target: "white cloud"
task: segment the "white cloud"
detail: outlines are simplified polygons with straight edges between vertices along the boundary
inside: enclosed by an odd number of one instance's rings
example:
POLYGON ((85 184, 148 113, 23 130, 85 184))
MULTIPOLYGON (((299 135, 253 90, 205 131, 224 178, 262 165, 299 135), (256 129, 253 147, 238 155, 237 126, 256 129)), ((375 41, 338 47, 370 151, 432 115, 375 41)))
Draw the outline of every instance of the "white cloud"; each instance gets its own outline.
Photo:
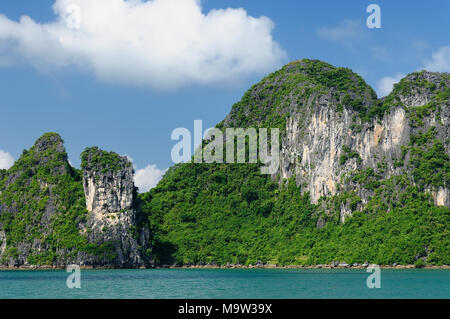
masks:
POLYGON ((156 186, 161 179, 165 172, 165 171, 158 169, 156 165, 147 165, 145 168, 136 170, 134 179, 135 185, 139 188, 139 192, 146 192, 150 189, 156 186))
POLYGON ((432 53, 432 58, 426 61, 425 64, 424 69, 428 71, 443 72, 450 72, 450 46, 444 46, 437 49, 439 50, 432 53))
POLYGON ((272 38, 273 22, 267 17, 250 17, 244 9, 218 9, 203 13, 200 0, 56 0, 52 8, 57 16, 54 22, 42 24, 37 23, 28 16, 23 16, 18 23, 0 14, 0 65, 15 63, 28 63, 39 69, 50 70, 67 67, 76 67, 95 74, 101 80, 114 83, 146 85, 156 88, 174 88, 193 83, 207 84, 214 83, 231 83, 253 73, 266 73, 281 65, 287 55, 272 38))
POLYGON ((318 35, 329 40, 336 41, 345 41, 359 39, 363 36, 363 26, 360 20, 345 20, 333 27, 323 27, 318 29, 317 32, 318 35))
POLYGON ((13 156, 9 153, 2 150, 0 150, 0 169, 8 169, 14 164, 14 160, 13 156))
POLYGON ((394 84, 399 82, 405 75, 403 74, 398 73, 393 77, 388 76, 384 77, 378 81, 377 86, 377 94, 379 97, 383 97, 388 95, 392 90, 394 84))
POLYGON ((160 181, 166 170, 159 169, 156 165, 152 164, 147 165, 144 169, 138 169, 137 165, 134 164, 134 159, 130 155, 126 154, 122 156, 125 156, 132 163, 135 171, 134 180, 135 185, 139 188, 139 192, 146 192, 150 189, 156 186, 159 181, 160 181))

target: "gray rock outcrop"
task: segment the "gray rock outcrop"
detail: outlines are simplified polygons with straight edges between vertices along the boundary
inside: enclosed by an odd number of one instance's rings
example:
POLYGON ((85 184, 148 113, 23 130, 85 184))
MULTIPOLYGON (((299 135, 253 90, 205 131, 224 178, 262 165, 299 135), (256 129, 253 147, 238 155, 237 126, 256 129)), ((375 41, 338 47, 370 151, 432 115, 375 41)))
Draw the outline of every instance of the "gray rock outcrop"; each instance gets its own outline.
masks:
MULTIPOLYGON (((386 179, 402 172, 405 168, 396 166, 396 160, 401 159, 402 147, 408 145, 411 135, 426 131, 432 127, 436 127, 436 138, 442 141, 447 141, 450 137, 450 112, 448 101, 446 106, 429 114, 423 120, 423 124, 420 128, 414 127, 408 116, 408 108, 422 106, 430 103, 434 94, 422 88, 412 90, 404 95, 399 93, 399 98, 402 103, 392 108, 381 118, 374 118, 367 122, 362 122, 356 111, 346 108, 340 111, 336 111, 336 103, 330 94, 320 96, 310 104, 310 118, 304 119, 305 113, 294 115, 287 120, 286 129, 286 135, 282 142, 280 173, 281 179, 294 176, 298 185, 302 186, 302 192, 309 192, 313 202, 317 203, 322 196, 332 196, 338 193, 338 189, 343 186, 342 176, 359 168, 365 169, 370 168, 377 169, 377 166, 382 160, 386 166, 382 177, 386 179), (341 159, 345 154, 346 149, 351 150, 356 155, 349 157, 343 164, 341 159)), ((432 188, 428 189, 434 198, 435 204, 450 207, 449 185, 445 187, 432 188)), ((444 80, 447 88, 449 84, 448 76, 437 73, 424 72, 420 75, 424 80, 439 86, 444 80)), ((370 194, 367 190, 361 188, 356 191, 362 200, 362 205, 366 204, 370 194)), ((347 207, 341 207, 341 221, 351 214, 351 210, 347 207)), ((412 74, 405 81, 415 81, 418 75, 412 74)), ((449 144, 444 144, 446 153, 450 154, 449 144)))
POLYGON ((147 265, 144 248, 147 246, 148 230, 138 228, 139 214, 136 199, 137 195, 133 180, 134 172, 132 165, 126 157, 122 157, 114 153, 110 153, 94 148, 89 148, 82 154, 83 162, 83 184, 86 201, 86 207, 89 212, 85 230, 89 228, 88 237, 90 241, 98 244, 107 243, 112 243, 117 256, 114 260, 115 267, 137 267, 147 265))

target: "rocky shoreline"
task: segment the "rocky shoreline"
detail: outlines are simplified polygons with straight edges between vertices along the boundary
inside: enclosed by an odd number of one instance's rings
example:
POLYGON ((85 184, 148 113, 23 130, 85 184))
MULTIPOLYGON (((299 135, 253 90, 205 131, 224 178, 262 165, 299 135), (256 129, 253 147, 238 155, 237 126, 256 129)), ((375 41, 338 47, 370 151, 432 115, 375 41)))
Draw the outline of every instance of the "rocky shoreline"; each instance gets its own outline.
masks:
MULTIPOLYGON (((200 265, 185 265, 181 266, 169 265, 164 265, 151 268, 142 267, 136 268, 122 268, 106 267, 80 266, 80 269, 86 270, 101 269, 365 269, 376 264, 354 264, 350 265, 345 263, 339 263, 311 265, 306 266, 304 265, 293 265, 281 266, 279 265, 258 263, 254 265, 231 264, 223 265, 210 264, 200 265)), ((430 265, 418 266, 413 264, 401 265, 397 265, 377 265, 383 269, 450 269, 450 265, 430 265)), ((16 267, 8 267, 0 266, 0 271, 5 270, 59 270, 66 269, 65 267, 44 265, 36 266, 38 265, 23 265, 16 267)))
MULTIPOLYGON (((374 266, 376 264, 360 265, 320 265, 310 265, 306 266, 302 265, 291 265, 283 266, 267 264, 265 265, 226 265, 222 266, 216 265, 201 265, 179 266, 165 266, 155 267, 158 269, 364 269, 370 266, 374 266)), ((385 269, 450 269, 450 265, 426 265, 419 267, 413 264, 409 264, 407 265, 379 265, 380 268, 385 269)))

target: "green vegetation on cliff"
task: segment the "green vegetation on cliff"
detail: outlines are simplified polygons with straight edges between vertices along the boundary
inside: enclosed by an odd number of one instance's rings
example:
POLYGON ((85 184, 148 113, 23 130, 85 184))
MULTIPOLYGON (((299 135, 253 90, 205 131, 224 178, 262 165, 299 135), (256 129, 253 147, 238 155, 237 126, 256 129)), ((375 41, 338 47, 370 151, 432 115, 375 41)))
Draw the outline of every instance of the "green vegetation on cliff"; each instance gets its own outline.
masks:
MULTIPOLYGON (((409 264, 415 263, 450 264, 450 239, 448 227, 450 223, 450 208, 435 205, 427 188, 434 190, 449 184, 450 162, 442 141, 436 138, 435 130, 415 130, 410 137, 410 143, 402 148, 403 157, 395 160, 393 168, 401 171, 387 178, 386 165, 383 159, 376 159, 377 168, 359 167, 343 177, 344 185, 338 185, 338 193, 334 196, 320 199, 317 205, 312 204, 307 192, 303 192, 293 178, 277 183, 269 176, 261 175, 257 164, 180 164, 168 171, 158 186, 141 196, 142 207, 151 225, 153 252, 161 264, 241 263, 254 264, 258 261, 280 265, 297 264, 312 265, 340 260, 348 263, 409 264), (351 216, 341 223, 341 208, 348 207, 351 216), (363 205, 358 189, 369 193, 368 201, 363 205)), ((418 72, 401 81, 386 99, 377 100, 374 91, 357 75, 345 68, 337 68, 317 60, 302 60, 289 64, 265 78, 245 93, 241 101, 234 105, 229 116, 217 126, 222 129, 229 127, 278 127, 284 131, 287 117, 300 113, 299 119, 306 119, 323 96, 335 106, 338 114, 346 108, 359 115, 359 120, 354 118, 353 132, 359 132, 364 124, 376 118, 380 121, 391 108, 397 106, 405 109, 412 126, 422 127, 424 122, 416 121, 432 114, 439 118, 439 107, 448 107, 448 82, 433 85, 424 79, 424 72, 418 72), (416 93, 433 96, 430 103, 423 107, 405 108, 400 98, 416 93)), ((338 162, 343 165, 352 158, 360 165, 362 161, 358 152, 344 145, 338 162)))
POLYGON ((80 171, 75 169, 69 165, 62 140, 57 133, 45 133, 30 150, 26 150, 8 171, 2 173, 0 181, 0 229, 4 229, 6 236, 6 253, 2 255, 1 264, 7 262, 10 257, 24 259, 30 264, 41 265, 51 265, 58 261, 75 260, 79 252, 99 254, 103 253, 104 248, 88 243, 87 236, 80 234, 79 224, 84 222, 87 214, 80 171))
POLYGON ((391 200, 394 206, 388 213, 384 196, 374 196, 366 209, 361 212, 356 211, 344 224, 340 224, 338 212, 328 217, 324 228, 317 228, 317 222, 321 218, 319 206, 312 205, 307 194, 302 195, 292 179, 280 187, 267 176, 260 174, 256 165, 240 164, 221 165, 209 164, 186 164, 179 167, 166 176, 156 188, 141 196, 152 227, 154 252, 161 264, 188 264, 215 263, 223 265, 229 263, 254 264, 258 261, 279 265, 300 264, 306 265, 329 263, 334 260, 344 260, 348 263, 362 263, 366 261, 381 264, 412 264, 422 257, 428 257, 427 262, 433 264, 450 264, 448 250, 450 243, 449 229, 450 217, 449 208, 433 206, 430 196, 413 187, 404 192, 399 192, 394 186, 397 180, 386 181, 383 189, 392 196, 400 196, 391 200))
MULTIPOLYGON (((97 147, 93 147, 89 148, 86 148, 81 155, 81 169, 91 169, 97 167, 101 167, 101 173, 112 172, 116 172, 122 168, 122 162, 121 157, 117 154, 113 152, 109 152, 101 150, 97 147)), ((131 162, 127 162, 127 165, 131 166, 131 162)))
MULTIPOLYGON (((254 264, 259 262, 282 265, 309 265, 330 263, 337 260, 349 263, 406 264, 450 264, 450 208, 436 205, 432 195, 450 186, 450 167, 448 129, 445 125, 449 104, 448 74, 414 72, 395 86, 393 92, 384 99, 377 99, 375 93, 360 76, 345 68, 338 68, 317 60, 301 60, 289 64, 268 76, 245 93, 242 99, 233 106, 229 116, 216 126, 221 129, 229 127, 279 127, 282 132, 281 141, 286 138, 286 120, 293 115, 298 119, 299 134, 291 139, 294 143, 309 143, 301 138, 313 112, 326 110, 330 116, 318 117, 313 126, 329 127, 335 116, 345 128, 341 133, 351 137, 332 144, 337 166, 331 167, 342 182, 336 183, 336 192, 318 199, 306 191, 308 180, 295 180, 306 172, 301 151, 290 154, 295 162, 288 179, 260 174, 260 164, 179 164, 169 169, 158 185, 132 203, 138 212, 138 222, 127 230, 136 238, 149 231, 148 255, 157 264, 254 264), (351 136, 373 130, 393 108, 399 108, 408 123, 408 132, 397 153, 360 155, 361 147, 355 147, 351 136)), ((31 149, 24 152, 10 170, 0 170, 0 231, 6 233, 6 248, 1 254, 0 264, 21 263, 63 265, 81 256, 102 256, 108 260, 114 259, 112 242, 94 245, 88 239, 93 230, 84 227, 88 214, 83 190, 82 171, 70 167, 61 138, 54 132, 41 137, 31 149)), ((132 165, 117 154, 92 147, 81 153, 81 168, 97 176, 122 169, 122 164, 132 165)), ((127 165, 129 186, 133 187, 131 168, 127 165)), ((106 194, 115 194, 111 187, 101 186, 106 194)), ((326 144, 321 134, 316 142, 326 144)), ((308 167, 314 170, 316 162, 310 162, 308 167)), ((379 142, 380 135, 369 139, 379 142)))
POLYGON ((338 68, 318 60, 303 59, 288 64, 279 70, 271 74, 249 89, 244 95, 241 100, 233 105, 229 117, 216 126, 220 128, 227 127, 277 127, 283 131, 286 126, 286 119, 296 112, 305 113, 313 106, 312 104, 318 96, 327 95, 341 107, 345 106, 356 110, 362 114, 369 112, 369 107, 376 102, 376 93, 361 77, 347 68, 338 68))

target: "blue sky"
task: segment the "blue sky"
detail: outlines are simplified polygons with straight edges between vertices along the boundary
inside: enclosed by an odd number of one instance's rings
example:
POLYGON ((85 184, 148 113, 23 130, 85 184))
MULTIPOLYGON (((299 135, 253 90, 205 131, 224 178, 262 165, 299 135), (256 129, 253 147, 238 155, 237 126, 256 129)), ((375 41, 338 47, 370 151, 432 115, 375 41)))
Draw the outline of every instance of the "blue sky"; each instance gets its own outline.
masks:
POLYGON ((86 0, 57 0, 53 11, 54 0, 13 0, 0 2, 0 72, 0 168, 7 167, 44 132, 53 131, 60 133, 65 141, 71 162, 78 167, 80 163, 79 155, 85 147, 94 145, 130 156, 140 173, 142 187, 147 188, 154 184, 162 171, 172 165, 170 151, 175 142, 170 139, 171 131, 179 126, 193 130, 193 121, 201 118, 205 129, 221 121, 249 87, 265 75, 293 59, 316 58, 338 66, 349 67, 361 75, 378 92, 385 94, 394 81, 411 72, 425 68, 435 71, 450 71, 450 20, 447 16, 450 9, 450 1, 341 1, 189 0, 190 5, 184 8, 175 0, 157 0, 160 8, 139 6, 139 0, 131 0, 137 8, 131 20, 121 11, 126 4, 121 0, 108 0, 118 6, 106 5, 105 0, 95 0, 96 8, 86 6, 86 0), (79 4, 81 9, 80 33, 65 30, 68 21, 59 22, 70 4, 79 4), (366 27, 367 7, 372 2, 381 7, 381 29, 370 29, 366 27), (119 41, 137 34, 136 40, 131 49, 119 41), (246 11, 220 10, 228 8, 242 8, 246 11), (100 30, 99 23, 106 27, 106 31, 100 30), (32 18, 20 20, 24 14, 32 18), (115 8, 112 22, 110 11, 115 8))

